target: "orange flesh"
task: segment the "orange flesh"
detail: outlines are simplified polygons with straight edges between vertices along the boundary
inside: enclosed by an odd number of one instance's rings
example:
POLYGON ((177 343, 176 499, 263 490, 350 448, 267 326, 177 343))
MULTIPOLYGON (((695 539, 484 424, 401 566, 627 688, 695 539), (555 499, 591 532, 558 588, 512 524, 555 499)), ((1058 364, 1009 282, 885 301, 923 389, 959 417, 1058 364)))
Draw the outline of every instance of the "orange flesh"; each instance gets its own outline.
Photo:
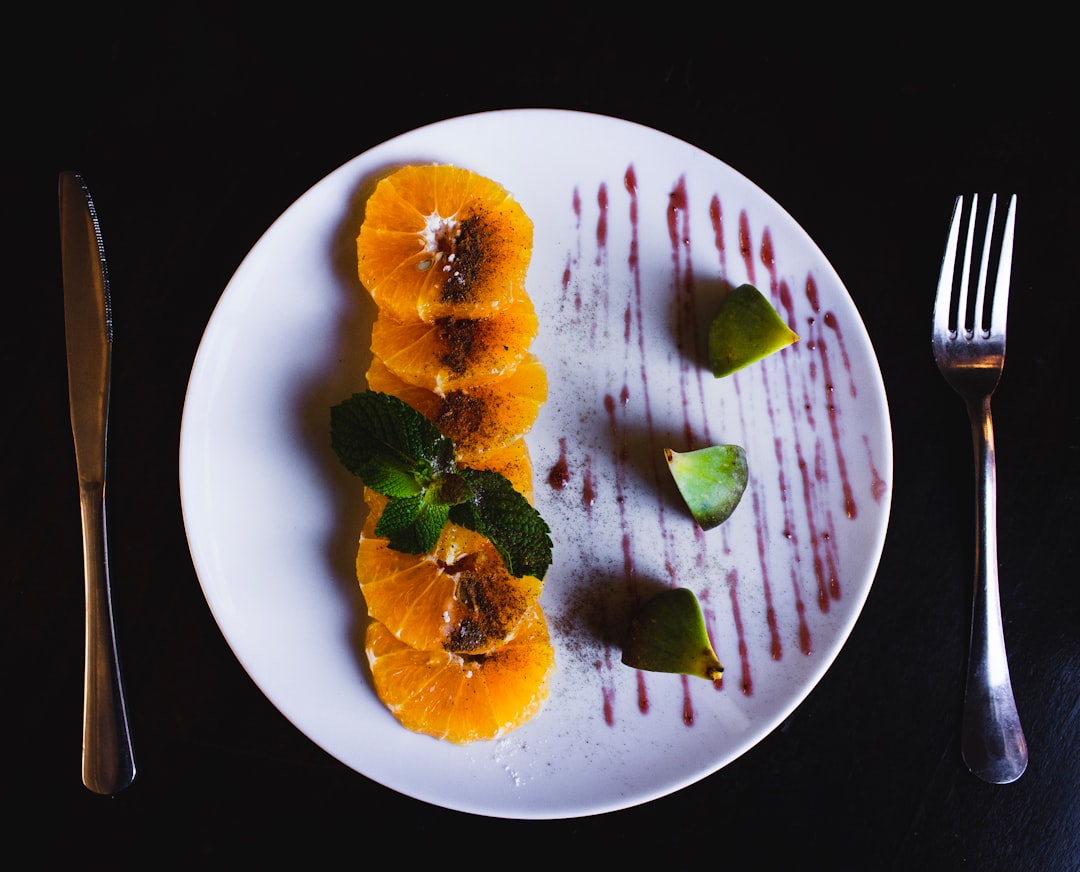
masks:
POLYGON ((481 656, 464 656, 443 651, 424 651, 404 644, 379 622, 370 623, 366 634, 365 647, 376 691, 395 717, 408 729, 459 744, 495 738, 519 726, 538 712, 547 698, 554 657, 546 623, 540 610, 535 610, 526 619, 519 634, 492 652, 481 656))
MULTIPOLYGON (((538 331, 537 315, 525 289, 534 226, 521 208, 499 184, 464 169, 436 166, 407 166, 382 179, 369 199, 357 244, 359 278, 380 309, 372 333, 368 388, 398 397, 435 423, 455 444, 459 465, 500 472, 531 502, 534 475, 524 438, 547 398, 547 372, 528 348, 538 331)), ((387 498, 365 488, 368 512, 356 553, 356 572, 371 619, 365 644, 376 693, 406 728, 457 743, 494 738, 524 723, 543 707, 555 657, 540 604, 541 580, 511 577, 493 545, 481 535, 449 523, 430 554, 414 555, 396 551, 374 532, 387 498)))
POLYGON ((537 358, 530 354, 515 370, 497 381, 468 388, 455 389, 441 394, 406 382, 389 370, 380 358, 374 358, 367 374, 368 388, 397 396, 439 426, 441 432, 456 442, 458 460, 465 465, 477 465, 477 461, 508 447, 531 429, 547 396, 548 383, 545 369, 537 358))
POLYGON ((405 321, 381 312, 373 325, 371 345, 372 353, 403 381, 441 393, 495 381, 510 373, 523 360, 538 329, 538 319, 529 298, 519 298, 497 313, 483 318, 442 318, 429 322, 414 318, 405 321))
POLYGON ((359 277, 380 309, 401 320, 417 319, 429 322, 441 317, 479 318, 505 308, 524 293, 525 278, 531 254, 533 227, 531 220, 503 187, 470 171, 449 166, 407 166, 380 181, 367 203, 365 219, 357 241, 359 277))

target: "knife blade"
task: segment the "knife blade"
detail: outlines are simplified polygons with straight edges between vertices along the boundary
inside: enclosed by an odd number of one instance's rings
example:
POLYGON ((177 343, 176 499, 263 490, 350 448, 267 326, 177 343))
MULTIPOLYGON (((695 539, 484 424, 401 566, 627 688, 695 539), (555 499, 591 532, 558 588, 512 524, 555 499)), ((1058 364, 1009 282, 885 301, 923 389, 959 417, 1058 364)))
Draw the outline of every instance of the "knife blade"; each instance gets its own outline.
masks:
POLYGON ((60 229, 70 411, 78 477, 83 544, 86 607, 82 771, 84 785, 95 793, 113 795, 130 785, 136 775, 116 643, 110 585, 105 512, 107 425, 110 395, 112 347, 112 306, 104 251, 96 210, 82 176, 68 171, 60 174, 59 189, 60 229))

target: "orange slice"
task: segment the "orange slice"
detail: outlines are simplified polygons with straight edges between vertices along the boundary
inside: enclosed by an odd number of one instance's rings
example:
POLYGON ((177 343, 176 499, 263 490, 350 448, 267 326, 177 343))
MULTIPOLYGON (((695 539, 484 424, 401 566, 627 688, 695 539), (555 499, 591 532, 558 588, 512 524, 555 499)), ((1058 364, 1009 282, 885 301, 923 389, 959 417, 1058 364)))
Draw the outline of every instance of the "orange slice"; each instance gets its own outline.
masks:
POLYGON ((466 456, 460 459, 461 464, 478 469, 485 469, 500 473, 510 481, 516 491, 533 503, 533 469, 527 443, 520 437, 505 447, 497 450, 484 452, 482 456, 471 460, 466 456))
POLYGON ((393 635, 409 646, 425 650, 444 650, 459 653, 484 653, 512 638, 525 614, 538 603, 543 582, 532 576, 517 578, 509 574, 500 555, 486 538, 451 523, 445 527, 433 552, 419 556, 393 550, 386 539, 373 534, 385 498, 369 490, 365 494, 370 510, 356 554, 356 572, 371 618, 385 625, 393 635))
POLYGON ((404 321, 416 319, 431 321, 443 317, 479 318, 505 308, 522 294, 531 253, 533 224, 519 204, 502 185, 468 170, 447 165, 417 165, 404 167, 379 181, 367 202, 364 221, 357 239, 358 276, 379 308, 404 321))
MULTIPOLYGON (((454 442, 459 465, 502 473, 525 498, 533 500, 533 470, 524 437, 535 422, 548 391, 547 372, 528 348, 538 333, 538 317, 524 286, 531 255, 533 223, 506 189, 491 179, 448 165, 405 166, 379 181, 368 202, 357 241, 358 276, 379 309, 371 334, 372 361, 367 374, 368 388, 398 397, 436 424, 454 442)), ((365 646, 377 695, 406 728, 457 743, 494 738, 522 723, 542 708, 555 656, 539 601, 543 585, 536 577, 513 578, 488 538, 448 523, 430 553, 415 555, 391 550, 388 539, 374 535, 387 498, 364 488, 368 512, 357 546, 356 572, 370 616, 365 646)))
POLYGON ((372 326, 371 349, 374 356, 381 359, 389 369, 405 381, 440 393, 496 380, 512 371, 523 359, 538 330, 538 319, 532 302, 527 296, 513 301, 497 313, 483 318, 441 318, 429 323, 418 319, 400 320, 381 311, 372 326))
POLYGON ((530 612, 518 633, 512 640, 488 653, 475 656, 441 651, 422 651, 404 644, 379 622, 371 622, 366 633, 365 648, 377 694, 394 716, 408 729, 459 744, 496 738, 521 725, 539 711, 548 696, 550 676, 554 667, 554 655, 546 622, 539 608, 530 612))
POLYGON ((380 358, 374 357, 366 375, 369 389, 397 396, 437 425, 442 433, 454 441, 459 462, 470 465, 490 454, 499 452, 530 431, 547 397, 548 385, 546 370, 538 359, 530 353, 510 374, 494 382, 450 391, 442 394, 406 382, 390 370, 380 358))

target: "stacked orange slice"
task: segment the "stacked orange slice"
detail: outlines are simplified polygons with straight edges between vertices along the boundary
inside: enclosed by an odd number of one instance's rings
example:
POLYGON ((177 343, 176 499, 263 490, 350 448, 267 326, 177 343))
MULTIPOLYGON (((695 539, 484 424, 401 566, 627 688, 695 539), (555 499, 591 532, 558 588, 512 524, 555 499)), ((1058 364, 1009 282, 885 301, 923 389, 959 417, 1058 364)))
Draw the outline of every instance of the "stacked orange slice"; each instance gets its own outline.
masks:
MULTIPOLYGON (((533 494, 532 468, 525 439, 547 397, 547 376, 542 364, 529 349, 538 329, 537 316, 524 284, 531 256, 533 224, 521 207, 501 185, 471 171, 447 165, 408 165, 381 179, 368 201, 357 244, 359 278, 379 308, 370 339, 373 358, 366 376, 369 389, 398 397, 432 421, 455 443, 458 464, 502 473, 530 502, 533 494)), ((479 534, 448 523, 431 552, 417 555, 395 551, 374 530, 387 500, 366 488, 368 515, 357 549, 356 571, 371 620, 364 643, 377 694, 397 719, 409 729, 457 743, 496 738, 530 719, 545 702, 555 657, 540 601, 541 579, 511 576, 493 545, 479 534)))

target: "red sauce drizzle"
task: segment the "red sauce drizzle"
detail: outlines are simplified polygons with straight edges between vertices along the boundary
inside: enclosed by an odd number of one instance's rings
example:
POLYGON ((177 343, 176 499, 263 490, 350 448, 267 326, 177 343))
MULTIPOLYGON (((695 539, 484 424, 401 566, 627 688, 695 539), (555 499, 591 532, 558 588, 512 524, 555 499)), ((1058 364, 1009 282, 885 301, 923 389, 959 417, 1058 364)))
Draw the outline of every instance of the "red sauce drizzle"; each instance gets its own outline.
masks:
MULTIPOLYGON (((812 653, 812 638, 806 618, 806 608, 803 600, 801 583, 798 533, 789 492, 786 469, 787 454, 793 446, 796 470, 801 472, 805 470, 801 441, 796 438, 792 447, 786 446, 780 438, 774 438, 774 452, 778 469, 778 485, 784 512, 784 527, 783 534, 792 547, 792 558, 789 571, 795 605, 798 630, 799 649, 805 655, 812 653)), ((770 267, 771 290, 774 302, 790 327, 794 328, 795 321, 794 304, 788 283, 778 279, 774 268, 775 260, 770 233, 764 233, 761 252, 762 261, 770 267)), ((795 421, 798 417, 795 401, 795 389, 790 366, 783 368, 787 406, 787 414, 795 421)), ((775 420, 775 411, 770 399, 769 408, 770 420, 775 420)), ((801 477, 804 495, 808 494, 808 483, 801 477)), ((787 355, 787 348, 781 354, 787 355)))
POLYGON ((849 356, 843 341, 843 336, 836 318, 832 312, 826 312, 823 319, 825 326, 834 331, 841 350, 841 356, 844 368, 848 376, 850 394, 853 398, 857 396, 857 391, 855 383, 852 377, 852 371, 849 356))
POLYGON ((727 574, 727 580, 732 610, 733 619, 736 627, 741 674, 739 685, 740 689, 744 696, 751 696, 753 692, 753 683, 748 648, 743 627, 738 596, 738 588, 739 576, 737 570, 731 568, 727 574))
MULTIPOLYGON (((673 268, 673 304, 676 327, 676 343, 679 350, 679 379, 685 449, 701 447, 693 427, 690 414, 691 381, 696 385, 696 397, 703 426, 702 441, 709 443, 708 419, 703 380, 702 353, 695 314, 696 298, 691 242, 689 201, 685 176, 681 176, 670 194, 667 218, 673 268)), ((689 681, 683 675, 683 721, 689 727, 695 720, 689 681)), ((699 545, 697 552, 697 565, 704 565, 707 551, 706 544, 701 529, 695 526, 694 533, 699 545)), ((669 558, 664 562, 671 586, 677 585, 678 579, 673 561, 669 558)))
POLYGON ((748 280, 750 284, 756 284, 754 260, 752 254, 752 247, 750 239, 749 219, 745 209, 740 213, 739 222, 739 252, 744 261, 747 270, 748 280))
POLYGON ((683 723, 688 727, 692 727, 695 719, 692 698, 690 691, 689 678, 685 675, 681 675, 683 694, 683 723))
MULTIPOLYGON (((562 278, 562 287, 564 300, 568 292, 573 274, 572 263, 570 256, 568 255, 562 278)), ((580 312, 582 305, 582 299, 580 289, 575 287, 573 297, 574 308, 580 312)))
POLYGON ((645 679, 645 673, 639 670, 637 673, 637 691, 638 709, 643 714, 648 713, 650 706, 646 682, 645 679))
POLYGON ((549 472, 547 480, 550 486, 558 490, 562 490, 568 482, 570 477, 569 469, 566 451, 566 439, 562 436, 559 440, 560 450, 558 459, 549 472))
MULTIPOLYGON (((609 727, 614 726, 614 688, 609 685, 602 685, 601 691, 602 695, 602 708, 604 720, 609 727)), ((610 673, 612 668, 611 655, 610 649, 606 649, 603 665, 606 672, 610 673)), ((601 664, 597 663, 596 668, 600 670, 601 664)))
POLYGON ((692 269, 690 265, 689 216, 687 193, 683 176, 669 195, 667 222, 673 271, 674 312, 676 344, 679 351, 679 379, 683 418, 684 439, 686 448, 696 447, 696 441, 689 415, 689 398, 687 381, 690 373, 690 365, 698 360, 694 331, 694 297, 692 269))
POLYGON ((586 454, 584 458, 584 462, 582 490, 582 504, 590 511, 596 499, 595 481, 592 468, 590 455, 586 454))
MULTIPOLYGON (((845 512, 848 518, 853 519, 857 516, 857 508, 847 472, 846 459, 842 450, 837 411, 833 395, 834 386, 827 344, 819 334, 817 345, 827 397, 826 405, 841 482, 844 495, 845 512)), ((811 302, 815 312, 819 311, 819 305, 817 287, 812 276, 807 276, 807 297, 811 302)))
MULTIPOLYGON (((763 227, 756 257, 748 211, 739 213, 737 232, 738 252, 750 283, 755 283, 759 264, 768 273, 770 295, 790 327, 802 336, 799 344, 780 351, 781 366, 764 366, 732 375, 739 416, 745 425, 744 395, 764 404, 774 428, 773 450, 778 470, 776 482, 751 481, 747 495, 754 516, 763 605, 768 633, 767 655, 776 661, 783 657, 781 622, 773 597, 773 536, 780 535, 792 545, 786 565, 792 586, 799 651, 808 656, 814 648, 802 590, 804 570, 799 552, 800 524, 805 522, 819 609, 825 613, 841 595, 833 507, 827 503, 831 456, 841 482, 844 518, 858 517, 843 447, 841 413, 835 401, 836 375, 846 374, 846 392, 853 401, 859 396, 839 320, 833 312, 821 312, 817 285, 812 274, 805 278, 805 297, 810 313, 802 315, 787 283, 780 278, 771 230, 763 227), (764 494, 778 488, 782 511, 782 530, 773 532, 764 494), (825 408, 828 432, 819 434, 815 410, 825 408), (780 424, 780 414, 796 424, 790 439, 780 424), (796 489, 800 490, 805 520, 795 514, 796 489), (771 384, 779 372, 782 385, 771 384)), ((645 336, 639 252, 638 178, 632 164, 623 175, 631 234, 627 261, 633 286, 622 313, 625 378, 617 397, 609 392, 603 398, 614 463, 614 497, 618 507, 623 569, 631 601, 636 600, 634 542, 641 532, 632 530, 626 513, 629 456, 627 410, 630 402, 640 403, 652 474, 657 485, 663 472, 645 362, 645 336)), ((671 301, 675 341, 678 347, 682 430, 688 448, 711 441, 708 424, 712 410, 706 408, 694 274, 692 258, 690 199, 685 177, 680 177, 670 192, 665 217, 670 240, 673 273, 671 301), (700 404, 701 434, 695 432, 692 403, 700 404)), ((725 577, 738 646, 740 693, 753 694, 752 659, 743 624, 739 569, 729 568, 725 577)), ((581 282, 574 282, 575 267, 581 262, 581 197, 575 188, 572 206, 578 229, 576 256, 569 253, 561 281, 565 300, 573 285, 575 310, 582 311, 581 282)), ((603 182, 597 189, 596 265, 607 270, 609 205, 608 187, 603 182)), ((721 279, 726 281, 727 265, 723 205, 715 193, 707 206, 721 279)), ((691 582, 679 579, 666 526, 664 499, 658 486, 658 539, 664 550, 664 565, 670 584, 691 582)), ((559 456, 546 478, 550 487, 562 492, 573 478, 565 437, 559 439, 559 456)), ((580 498, 589 518, 598 495, 590 455, 583 455, 580 498)), ((875 466, 868 434, 862 436, 871 473, 870 496, 879 503, 889 490, 875 466)), ((723 553, 731 553, 725 529, 709 540, 695 527, 699 564, 705 566, 706 547, 721 542, 723 553)), ((683 675, 682 721, 689 727, 696 721, 691 682, 683 675)), ((615 724, 615 689, 609 684, 601 689, 605 723, 615 724)), ((637 707, 644 714, 650 707, 646 673, 639 670, 636 677, 637 707)), ((609 277, 602 274, 595 277, 593 290, 606 313, 609 277)), ((700 594, 711 639, 717 619, 705 588, 700 594)), ((614 667, 610 647, 596 669, 610 673, 614 667)), ((657 539, 649 535, 648 548, 656 548, 657 539)), ((713 684, 720 691, 724 684, 722 677, 713 684)), ((591 318, 594 333, 600 317, 591 318)))
MULTIPOLYGON (((562 300, 565 301, 572 281, 575 269, 580 262, 580 235, 582 212, 581 198, 579 189, 575 185, 572 195, 572 207, 577 241, 576 252, 568 251, 564 268, 562 284, 563 289, 562 300)), ((576 311, 580 311, 582 306, 581 286, 574 285, 573 304, 576 311)))
MULTIPOLYGON (((698 593, 701 605, 707 633, 711 643, 716 647, 715 624, 715 613, 710 604, 710 593, 708 587, 698 593)), ((721 676, 713 681, 714 688, 719 691, 723 689, 723 673, 721 676)))
POLYGON ((775 294, 777 283, 777 279, 775 259, 770 229, 765 227, 762 234, 762 239, 760 251, 760 259, 770 276, 770 286, 775 294))
POLYGON ((601 265, 603 256, 606 252, 608 229, 607 221, 608 197, 606 184, 601 183, 598 191, 597 200, 599 208, 599 214, 596 231, 597 251, 596 264, 601 265))
POLYGON ((863 441, 866 448, 868 464, 871 470, 872 474, 871 494, 874 500, 879 503, 887 491, 887 484, 881 477, 879 472, 875 464, 872 451, 869 442, 869 437, 864 433, 863 441))
POLYGON ((723 212, 719 198, 714 194, 710 201, 709 214, 714 236, 714 244, 718 257, 721 276, 726 275, 726 251, 723 233, 723 212))

